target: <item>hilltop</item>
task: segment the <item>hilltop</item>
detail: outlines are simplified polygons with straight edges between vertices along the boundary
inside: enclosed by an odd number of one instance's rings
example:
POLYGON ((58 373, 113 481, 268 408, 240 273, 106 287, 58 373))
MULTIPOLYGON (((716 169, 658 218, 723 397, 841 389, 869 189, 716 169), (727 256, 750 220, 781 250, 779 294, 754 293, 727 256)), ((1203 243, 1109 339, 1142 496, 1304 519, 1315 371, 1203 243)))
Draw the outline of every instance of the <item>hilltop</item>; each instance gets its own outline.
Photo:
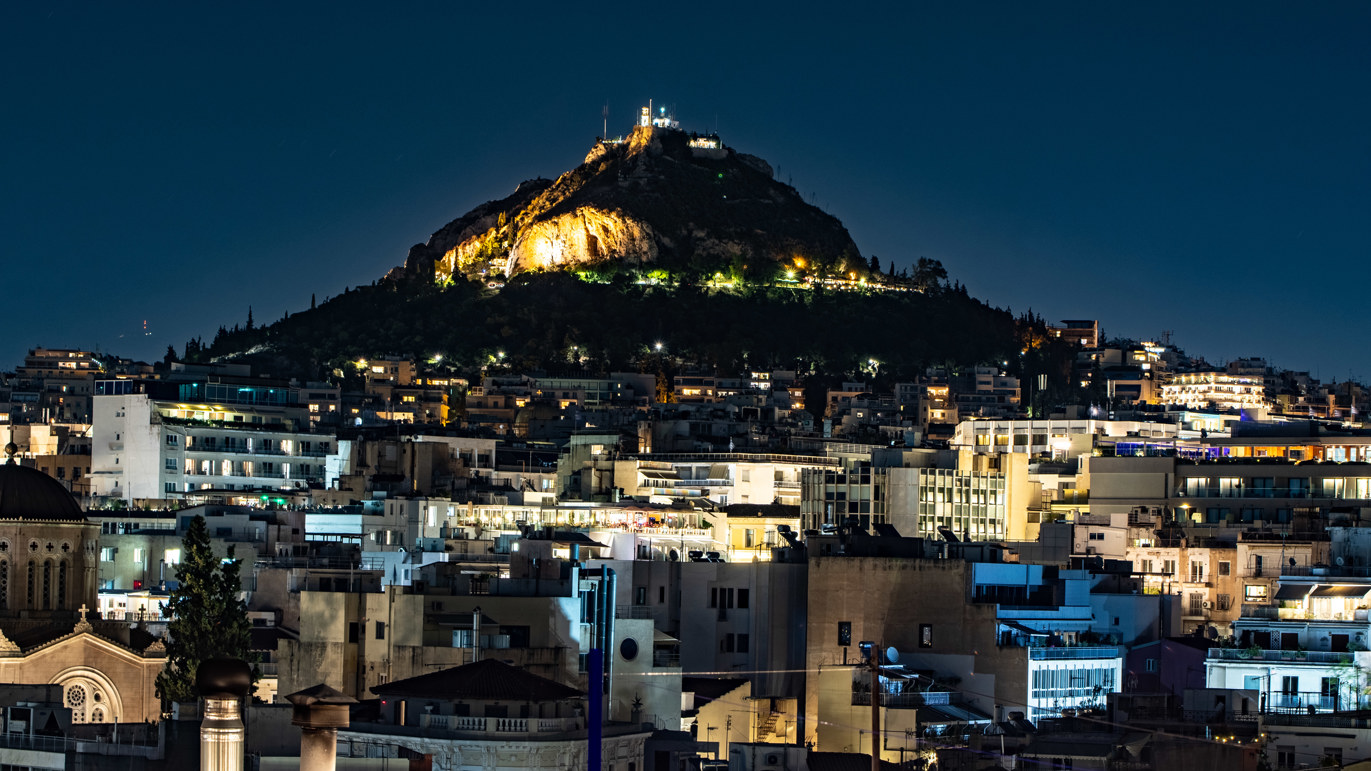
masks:
POLYGON ((404 269, 409 276, 445 280, 458 276, 480 279, 540 270, 572 269, 609 263, 707 274, 730 268, 761 273, 798 260, 821 274, 867 273, 868 266, 846 229, 838 219, 805 202, 794 188, 776 180, 768 162, 725 146, 717 137, 690 134, 662 121, 663 125, 638 125, 624 140, 598 140, 580 165, 553 180, 537 179, 524 182, 508 197, 483 204, 437 230, 427 243, 411 248, 404 269))
POLYGON ((935 260, 919 259, 911 271, 881 273, 876 259, 864 260, 842 222, 804 201, 793 188, 776 180, 767 162, 726 147, 717 137, 693 135, 645 115, 642 123, 624 140, 598 140, 581 165, 553 180, 526 180, 510 196, 481 205, 438 229, 426 243, 412 247, 403 269, 266 326, 222 329, 208 345, 194 339, 186 345, 186 360, 249 360, 261 371, 308 378, 348 376, 351 361, 384 353, 443 362, 444 367, 476 378, 486 370, 592 373, 627 369, 739 371, 748 367, 778 367, 827 376, 879 371, 883 377, 914 377, 930 364, 967 365, 1012 359, 1023 347, 1020 324, 1008 313, 971 298, 935 260))

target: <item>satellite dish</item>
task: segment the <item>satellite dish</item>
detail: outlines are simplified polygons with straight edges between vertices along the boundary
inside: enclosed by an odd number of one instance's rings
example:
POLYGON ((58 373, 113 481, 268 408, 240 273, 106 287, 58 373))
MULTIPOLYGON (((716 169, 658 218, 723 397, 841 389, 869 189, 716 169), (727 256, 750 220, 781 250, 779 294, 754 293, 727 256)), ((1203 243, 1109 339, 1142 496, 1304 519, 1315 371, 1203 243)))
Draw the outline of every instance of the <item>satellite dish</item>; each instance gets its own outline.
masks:
POLYGON ((885 653, 886 661, 891 664, 898 663, 899 659, 899 651, 893 646, 891 646, 886 649, 885 653))
POLYGON ((1335 565, 1342 567, 1345 563, 1343 557, 1340 556, 1335 558, 1335 565))
POLYGON ((671 549, 669 552, 668 559, 673 562, 679 560, 679 552, 675 549, 671 549))

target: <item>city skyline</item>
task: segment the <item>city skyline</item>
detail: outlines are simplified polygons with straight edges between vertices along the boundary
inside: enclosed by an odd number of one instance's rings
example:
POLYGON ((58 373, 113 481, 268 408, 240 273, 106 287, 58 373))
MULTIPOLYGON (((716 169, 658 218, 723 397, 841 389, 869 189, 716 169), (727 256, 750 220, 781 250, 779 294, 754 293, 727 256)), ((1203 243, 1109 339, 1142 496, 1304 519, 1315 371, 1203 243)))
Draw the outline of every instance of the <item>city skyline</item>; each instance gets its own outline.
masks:
POLYGON ((1227 5, 1108 9, 1085 5, 900 10, 841 20, 751 8, 730 16, 652 14, 617 24, 546 7, 530 22, 490 10, 404 9, 373 13, 359 7, 292 6, 267 19, 187 10, 144 15, 80 4, 9 9, 6 44, 15 119, 1 129, 9 152, 5 229, 11 240, 9 361, 38 345, 95 348, 145 359, 246 319, 249 305, 260 324, 381 276, 443 223, 535 176, 551 177, 576 165, 600 130, 607 102, 610 134, 626 129, 647 99, 674 105, 685 129, 717 130, 731 147, 768 159, 782 179, 843 221, 864 254, 906 266, 923 256, 940 260, 973 294, 995 305, 1057 318, 1099 318, 1106 334, 1146 339, 1173 330, 1175 343, 1214 362, 1253 355, 1327 380, 1366 376, 1368 359, 1354 348, 1364 318, 1356 291, 1366 249, 1371 155, 1356 128, 1367 123, 1368 53, 1358 39, 1371 14, 1353 3, 1298 10, 1227 5))

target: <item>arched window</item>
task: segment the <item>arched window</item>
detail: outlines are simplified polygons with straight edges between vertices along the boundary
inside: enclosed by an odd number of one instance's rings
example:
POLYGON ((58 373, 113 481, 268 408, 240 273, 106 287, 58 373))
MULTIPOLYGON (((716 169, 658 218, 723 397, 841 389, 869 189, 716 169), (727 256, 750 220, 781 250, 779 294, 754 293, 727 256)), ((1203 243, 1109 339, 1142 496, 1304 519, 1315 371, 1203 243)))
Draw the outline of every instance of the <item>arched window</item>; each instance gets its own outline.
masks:
POLYGON ((67 562, 63 561, 59 563, 58 571, 57 596, 56 606, 60 610, 65 610, 67 607, 67 590, 68 568, 67 562))
POLYGON ((52 564, 51 560, 45 560, 42 571, 42 585, 41 589, 42 603, 42 609, 47 610, 52 610, 52 597, 51 593, 52 581, 52 564))
POLYGON ((35 594, 36 566, 34 560, 29 560, 27 567, 27 575, 26 588, 27 608, 32 609, 35 605, 35 594))

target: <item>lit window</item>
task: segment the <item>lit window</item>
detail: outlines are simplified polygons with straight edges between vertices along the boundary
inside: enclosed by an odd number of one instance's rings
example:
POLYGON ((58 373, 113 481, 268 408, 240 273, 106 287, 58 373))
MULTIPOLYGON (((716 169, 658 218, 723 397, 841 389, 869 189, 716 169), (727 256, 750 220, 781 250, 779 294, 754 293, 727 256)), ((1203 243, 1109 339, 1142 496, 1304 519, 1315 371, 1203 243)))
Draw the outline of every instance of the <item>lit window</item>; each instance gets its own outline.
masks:
POLYGON ((181 549, 177 548, 165 550, 164 557, 164 561, 166 564, 173 565, 179 564, 181 560, 181 549))

